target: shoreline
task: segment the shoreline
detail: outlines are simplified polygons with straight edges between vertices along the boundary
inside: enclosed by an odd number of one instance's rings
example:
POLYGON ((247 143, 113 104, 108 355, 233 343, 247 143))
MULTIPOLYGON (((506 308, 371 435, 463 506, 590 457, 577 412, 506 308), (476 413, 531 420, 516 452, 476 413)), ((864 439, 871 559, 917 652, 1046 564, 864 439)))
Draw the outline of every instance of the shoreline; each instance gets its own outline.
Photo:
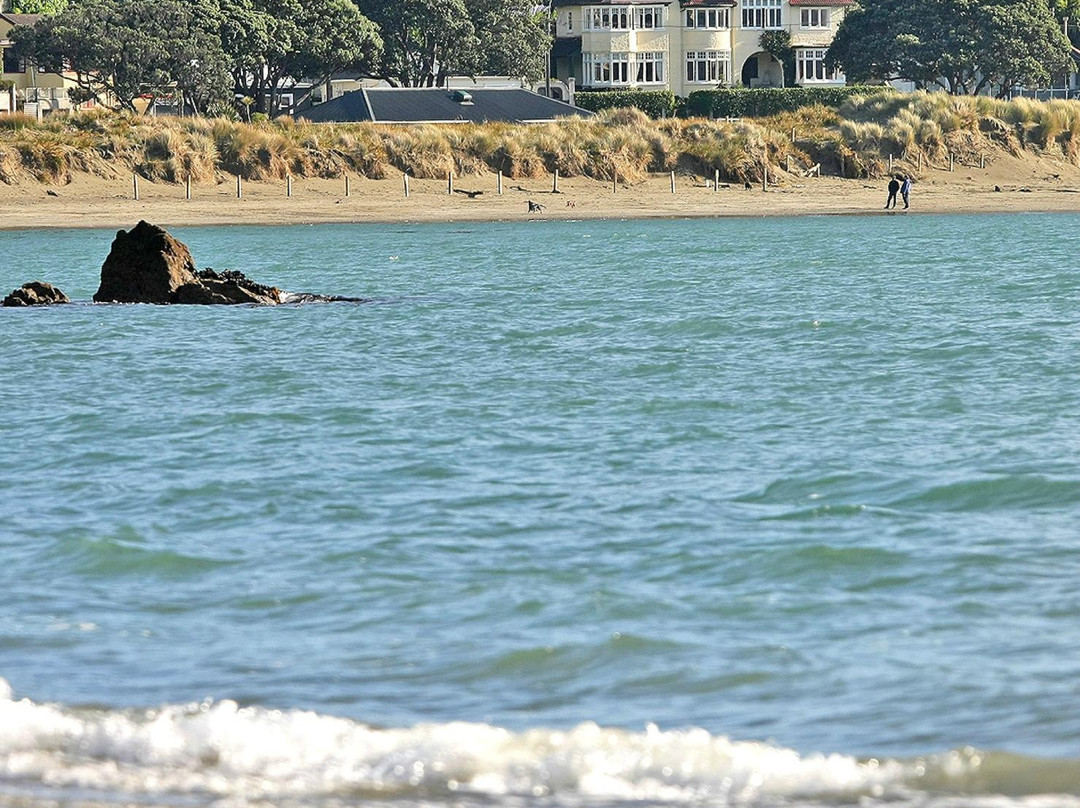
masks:
POLYGON ((794 216, 915 215, 931 213, 1003 214, 1080 212, 1080 168, 1062 160, 1025 154, 1018 157, 1001 156, 983 168, 960 166, 954 171, 930 169, 915 177, 910 210, 885 211, 886 181, 829 177, 800 178, 780 172, 780 182, 766 191, 731 184, 715 190, 702 178, 679 174, 673 194, 669 174, 652 175, 640 183, 612 188, 611 183, 582 177, 560 178, 558 191, 553 191, 553 178, 504 179, 502 195, 497 194, 495 174, 468 175, 454 179, 455 193, 448 193, 447 181, 410 179, 407 199, 401 178, 376 180, 350 177, 350 195, 346 197, 344 179, 294 178, 289 196, 286 180, 243 182, 241 198, 237 198, 235 179, 226 178, 214 185, 192 185, 192 199, 185 199, 185 186, 139 181, 139 199, 135 200, 131 178, 76 175, 67 185, 51 186, 34 182, 0 187, 0 230, 129 229, 142 218, 164 227, 245 225, 384 224, 408 223, 731 218, 761 218, 794 216), (531 200, 544 206, 542 211, 530 214, 527 203, 531 200))

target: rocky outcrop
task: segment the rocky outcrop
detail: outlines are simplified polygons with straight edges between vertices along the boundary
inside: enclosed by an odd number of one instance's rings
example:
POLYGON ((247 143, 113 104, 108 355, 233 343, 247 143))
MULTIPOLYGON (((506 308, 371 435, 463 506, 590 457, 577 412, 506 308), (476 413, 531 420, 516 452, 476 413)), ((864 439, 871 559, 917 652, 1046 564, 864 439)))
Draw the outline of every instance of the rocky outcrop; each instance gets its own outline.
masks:
POLYGON ((145 303, 164 304, 236 304, 275 305, 282 302, 282 294, 278 289, 256 283, 237 271, 229 270, 220 273, 210 269, 197 271, 189 249, 163 229, 141 220, 132 230, 118 232, 101 271, 101 283, 93 298, 95 302, 145 303))
POLYGON ((51 284, 39 281, 32 281, 11 292, 0 304, 5 307, 14 307, 37 306, 70 303, 70 300, 66 294, 51 284))
POLYGON ((241 272, 234 270, 228 270, 219 273, 210 268, 196 273, 196 281, 179 287, 174 294, 172 302, 186 304, 241 304, 274 305, 282 302, 282 293, 275 287, 270 287, 259 284, 249 279, 241 272))
POLYGON ((141 220, 131 231, 118 231, 102 268, 99 288, 93 297, 95 302, 146 303, 172 303, 175 292, 185 285, 197 282, 194 262, 188 248, 163 229, 141 220))

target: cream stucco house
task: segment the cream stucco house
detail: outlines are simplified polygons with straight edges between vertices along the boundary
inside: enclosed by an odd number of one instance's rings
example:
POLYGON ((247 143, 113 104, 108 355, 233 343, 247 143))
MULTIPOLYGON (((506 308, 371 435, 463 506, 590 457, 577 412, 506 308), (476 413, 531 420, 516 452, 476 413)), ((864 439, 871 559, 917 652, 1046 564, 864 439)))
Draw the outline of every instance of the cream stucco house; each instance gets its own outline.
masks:
POLYGON ((594 0, 586 2, 555 0, 556 38, 553 50, 553 70, 555 79, 583 90, 617 88, 668 89, 684 97, 697 90, 736 85, 752 87, 778 87, 784 84, 783 65, 761 47, 761 35, 768 31, 788 31, 795 54, 795 83, 802 85, 844 85, 844 76, 826 70, 823 56, 852 0, 594 0))
POLYGON ((28 63, 15 57, 9 36, 11 29, 20 24, 31 25, 39 19, 41 15, 19 14, 5 12, 0 14, 0 58, 3 62, 0 88, 0 113, 18 111, 40 115, 73 108, 68 96, 68 90, 75 85, 70 78, 60 74, 43 71, 28 63))

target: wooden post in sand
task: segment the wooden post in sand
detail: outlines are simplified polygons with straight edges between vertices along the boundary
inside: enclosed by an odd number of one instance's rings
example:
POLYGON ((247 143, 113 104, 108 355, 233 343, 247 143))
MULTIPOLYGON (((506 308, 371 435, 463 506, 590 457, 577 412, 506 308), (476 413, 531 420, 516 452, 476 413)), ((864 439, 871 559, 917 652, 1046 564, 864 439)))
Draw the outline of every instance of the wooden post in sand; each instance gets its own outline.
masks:
POLYGON ((923 169, 923 156, 921 150, 918 154, 918 170, 921 172, 923 169))
POLYGON ((719 170, 714 168, 714 176, 713 189, 714 193, 717 193, 719 188, 719 170))
POLYGON ((186 200, 190 201, 192 197, 191 186, 191 177, 189 173, 186 177, 185 186, 185 192, 186 200))
POLYGON ((762 188, 763 192, 768 191, 768 164, 767 160, 763 160, 762 167, 763 171, 762 176, 762 188))
POLYGON ((286 175, 286 192, 287 198, 292 198, 292 179, 291 175, 286 175))
POLYGON ((448 170, 447 179, 447 191, 448 195, 452 195, 453 191, 453 172, 448 170))
POLYGON ((133 173, 133 197, 135 201, 139 201, 139 190, 138 177, 137 173, 133 173))
POLYGON ((497 194, 502 196, 503 190, 503 181, 502 183, 503 175, 500 169, 497 173, 497 194))
POLYGON ((350 195, 350 178, 348 174, 345 174, 344 179, 344 194, 347 199, 350 195))
POLYGON ((889 156, 889 171, 892 172, 894 167, 894 157, 891 153, 889 156))
POLYGON ((409 177, 407 173, 403 173, 404 192, 405 198, 408 198, 410 194, 409 181, 409 177))
POLYGON ((949 171, 952 172, 954 171, 954 157, 952 153, 950 151, 949 156, 949 171))
POLYGON ((794 126, 791 131, 791 141, 793 144, 796 140, 796 129, 794 126))
POLYGON ((557 168, 554 171, 553 180, 553 184, 552 193, 559 193, 559 171, 557 168))
POLYGON ((985 169, 985 153, 980 153, 980 167, 981 169, 985 169))
POLYGON ((670 171, 670 183, 671 193, 674 194, 676 193, 676 175, 675 171, 670 171))
POLYGON ((238 174, 236 180, 236 188, 237 198, 240 199, 242 198, 242 180, 241 175, 238 174))
POLYGON ((613 194, 617 194, 618 175, 617 171, 617 167, 613 164, 612 168, 613 170, 613 194))

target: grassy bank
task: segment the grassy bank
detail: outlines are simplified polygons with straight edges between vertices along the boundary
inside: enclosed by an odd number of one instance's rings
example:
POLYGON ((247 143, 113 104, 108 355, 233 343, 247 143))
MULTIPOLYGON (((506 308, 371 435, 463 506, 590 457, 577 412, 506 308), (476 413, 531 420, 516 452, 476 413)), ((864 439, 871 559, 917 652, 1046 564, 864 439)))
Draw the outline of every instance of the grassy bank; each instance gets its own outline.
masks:
POLYGON ((888 173, 890 154, 900 170, 914 171, 920 163, 939 164, 952 158, 968 165, 1003 151, 1016 155, 1028 150, 1080 163, 1080 101, 1009 101, 919 93, 856 97, 837 110, 817 106, 768 118, 730 122, 701 119, 652 120, 632 109, 606 111, 595 117, 542 125, 487 124, 396 126, 364 124, 313 124, 289 119, 255 124, 203 118, 141 118, 98 112, 51 117, 40 123, 21 115, 0 116, 0 181, 9 185, 35 181, 62 185, 80 171, 108 178, 134 172, 154 182, 212 184, 234 174, 252 180, 292 177, 339 177, 347 173, 378 179, 405 172, 419 179, 500 171, 509 178, 539 177, 557 171, 564 177, 582 176, 610 182, 615 171, 621 181, 636 182, 653 172, 675 171, 710 178, 715 170, 728 182, 759 181, 764 161, 781 180, 789 167, 796 174, 820 164, 822 173, 872 179, 888 173))

